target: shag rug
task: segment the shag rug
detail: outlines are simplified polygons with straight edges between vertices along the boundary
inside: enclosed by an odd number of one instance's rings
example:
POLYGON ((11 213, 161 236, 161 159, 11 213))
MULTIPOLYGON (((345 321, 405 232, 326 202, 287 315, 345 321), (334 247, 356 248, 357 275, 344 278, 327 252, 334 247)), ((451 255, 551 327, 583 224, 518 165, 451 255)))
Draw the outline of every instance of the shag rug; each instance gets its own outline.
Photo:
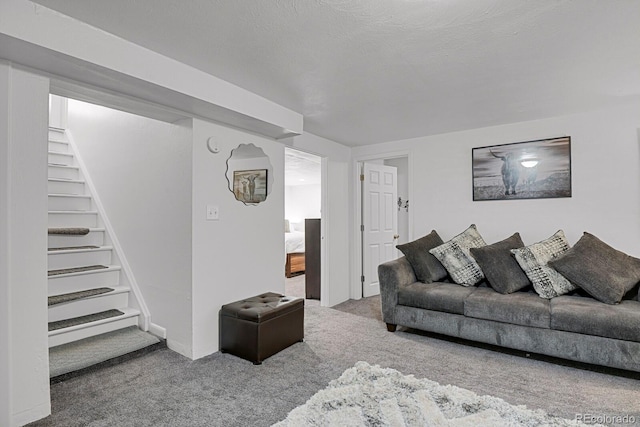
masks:
POLYGON ((372 366, 365 362, 357 362, 353 368, 349 368, 337 379, 330 382, 327 388, 318 392, 303 405, 296 408, 289 413, 286 419, 274 425, 279 427, 292 426, 450 426, 461 427, 492 426, 580 426, 586 424, 573 420, 569 420, 548 415, 542 410, 531 411, 524 406, 514 406, 499 398, 488 396, 480 396, 468 390, 449 385, 444 386, 426 379, 417 379, 412 375, 406 376, 394 369, 372 366))

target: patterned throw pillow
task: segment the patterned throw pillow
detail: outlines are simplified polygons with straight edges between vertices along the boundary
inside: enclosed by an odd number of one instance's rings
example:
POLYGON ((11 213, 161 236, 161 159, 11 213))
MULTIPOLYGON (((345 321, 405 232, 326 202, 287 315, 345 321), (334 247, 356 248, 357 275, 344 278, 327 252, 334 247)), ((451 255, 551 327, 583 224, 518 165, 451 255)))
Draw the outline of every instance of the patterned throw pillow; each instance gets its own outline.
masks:
POLYGON ((573 285, 563 276, 555 270, 547 265, 548 262, 557 258, 564 253, 569 250, 570 246, 562 230, 560 230, 549 238, 540 242, 521 248, 511 250, 520 266, 533 284, 535 291, 543 298, 550 299, 577 289, 577 286, 573 285))
POLYGON ((435 256, 442 264, 448 272, 454 282, 464 286, 472 286, 476 284, 484 278, 483 272, 470 253, 470 248, 486 246, 485 242, 477 230, 474 223, 468 229, 443 244, 428 251, 435 256))

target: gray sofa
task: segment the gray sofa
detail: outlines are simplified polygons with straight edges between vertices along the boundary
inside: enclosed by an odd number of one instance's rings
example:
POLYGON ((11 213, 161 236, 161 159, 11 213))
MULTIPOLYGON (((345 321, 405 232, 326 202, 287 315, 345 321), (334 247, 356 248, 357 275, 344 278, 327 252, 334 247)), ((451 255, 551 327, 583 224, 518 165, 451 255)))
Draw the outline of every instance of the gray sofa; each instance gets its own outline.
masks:
POLYGON ((404 256, 396 260, 382 264, 378 267, 383 319, 389 331, 394 332, 398 325, 499 346, 581 362, 640 372, 640 302, 637 289, 629 293, 621 303, 613 305, 605 304, 587 296, 561 296, 545 300, 532 291, 521 291, 510 294, 501 294, 486 286, 473 286, 467 287, 445 282, 424 283, 417 281, 412 267, 404 256))

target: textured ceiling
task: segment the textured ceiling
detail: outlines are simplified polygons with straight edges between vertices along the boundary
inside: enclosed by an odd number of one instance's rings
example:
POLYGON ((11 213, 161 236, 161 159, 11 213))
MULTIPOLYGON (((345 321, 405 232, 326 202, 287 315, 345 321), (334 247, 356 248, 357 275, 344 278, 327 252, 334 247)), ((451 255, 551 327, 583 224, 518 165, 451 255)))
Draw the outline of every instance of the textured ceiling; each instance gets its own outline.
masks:
POLYGON ((184 1, 172 0, 37 0, 36 2, 216 76, 304 114, 306 131, 353 146, 553 116, 615 103, 640 95, 640 0, 279 0, 269 1, 201 0, 184 1))
POLYGON ((317 156, 285 147, 285 186, 316 185, 321 185, 321 158, 317 156))

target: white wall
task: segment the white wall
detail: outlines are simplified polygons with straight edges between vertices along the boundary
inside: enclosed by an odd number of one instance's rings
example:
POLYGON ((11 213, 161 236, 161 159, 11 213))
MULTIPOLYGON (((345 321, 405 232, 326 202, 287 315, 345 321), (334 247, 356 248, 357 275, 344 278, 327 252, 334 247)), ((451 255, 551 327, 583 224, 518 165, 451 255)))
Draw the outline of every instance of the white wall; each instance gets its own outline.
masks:
POLYGON ((193 120, 193 195, 192 228, 193 244, 192 249, 193 307, 193 359, 202 357, 218 350, 218 313, 223 304, 269 291, 284 293, 284 146, 278 142, 234 129, 196 119, 193 120), (236 200, 229 188, 226 177, 226 162, 232 150, 240 144, 252 143, 263 149, 269 158, 274 170, 273 187, 265 202, 248 206, 236 200), (219 207, 219 221, 206 221, 206 207, 209 203, 219 207), (218 141, 219 153, 214 154, 207 150, 206 141, 213 136, 218 141))
POLYGON ((47 323, 47 172, 47 133, 49 80, 20 70, 0 61, 0 355, 0 426, 19 426, 46 416, 50 413, 47 323))
POLYGON ((283 141, 287 146, 323 157, 323 166, 324 186, 322 190, 322 202, 324 209, 322 213, 323 258, 324 274, 321 279, 321 305, 326 306, 333 306, 350 298, 350 288, 349 284, 350 276, 350 248, 353 243, 350 238, 350 202, 353 196, 350 191, 350 167, 351 149, 339 143, 307 133, 283 141))
POLYGON ((304 218, 321 218, 321 184, 310 184, 308 185, 299 185, 285 186, 285 218, 295 223, 300 222, 304 223, 304 218))
POLYGON ((635 256, 640 256, 640 250, 637 243, 640 236, 640 159, 638 133, 640 125, 640 103, 586 113, 394 142, 353 149, 354 156, 362 156, 394 150, 408 149, 412 151, 413 175, 410 179, 414 189, 411 204, 414 217, 414 237, 418 238, 435 228, 445 241, 474 223, 489 244, 505 238, 519 230, 525 243, 529 244, 546 238, 559 229, 564 230, 571 244, 575 243, 585 231, 589 231, 611 245, 635 256), (572 136, 572 198, 472 202, 471 148, 476 147, 554 137, 565 135, 572 136))
POLYGON ((97 192, 133 272, 151 314, 151 322, 166 329, 168 347, 184 355, 190 356, 192 335, 191 314, 191 172, 192 150, 190 122, 182 125, 171 124, 79 101, 69 100, 68 126, 96 188, 97 192))

